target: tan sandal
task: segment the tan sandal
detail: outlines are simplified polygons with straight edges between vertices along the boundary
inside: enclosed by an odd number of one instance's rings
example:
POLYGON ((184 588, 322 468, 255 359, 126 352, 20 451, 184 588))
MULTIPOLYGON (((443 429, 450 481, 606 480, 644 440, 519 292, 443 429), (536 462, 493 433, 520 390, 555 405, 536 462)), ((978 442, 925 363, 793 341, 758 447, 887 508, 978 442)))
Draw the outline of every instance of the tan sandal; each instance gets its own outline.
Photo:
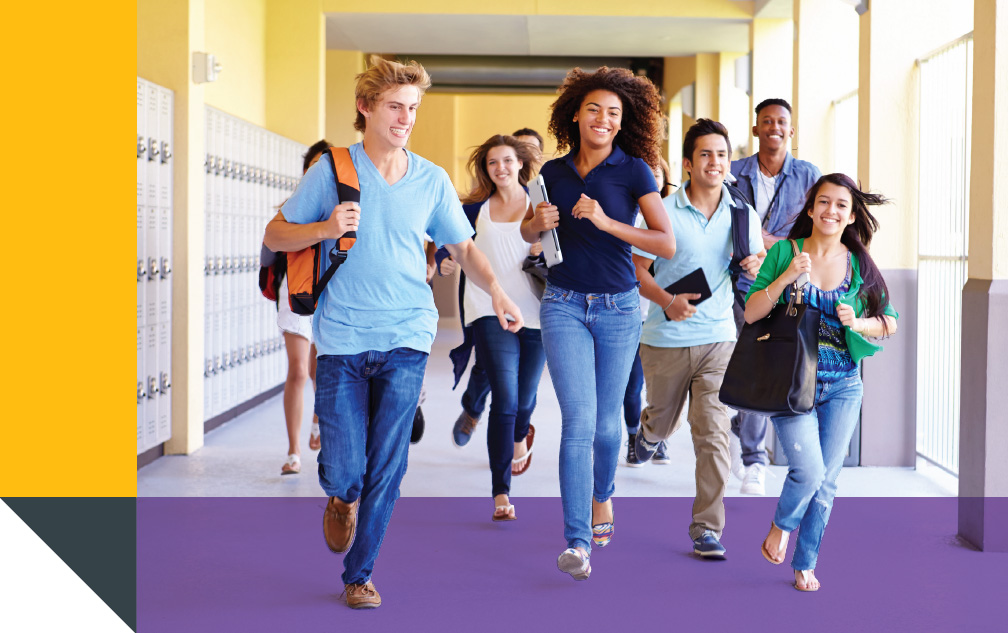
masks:
POLYGON ((281 469, 281 475, 299 474, 301 467, 300 458, 298 454, 289 454, 286 461, 281 469))
POLYGON ((814 574, 814 570, 795 570, 796 578, 795 582, 793 584, 794 588, 803 592, 814 592, 819 590, 821 586, 816 578, 814 574), (816 583, 816 587, 810 587, 810 582, 814 582, 816 583), (799 574, 801 579, 801 585, 799 585, 799 574))
POLYGON ((790 532, 779 529, 772 521, 770 532, 764 540, 761 546, 761 553, 766 560, 775 565, 779 565, 783 563, 786 557, 786 552, 790 532), (779 558, 773 556, 767 547, 767 542, 774 529, 778 529, 782 534, 781 544, 777 551, 779 558))

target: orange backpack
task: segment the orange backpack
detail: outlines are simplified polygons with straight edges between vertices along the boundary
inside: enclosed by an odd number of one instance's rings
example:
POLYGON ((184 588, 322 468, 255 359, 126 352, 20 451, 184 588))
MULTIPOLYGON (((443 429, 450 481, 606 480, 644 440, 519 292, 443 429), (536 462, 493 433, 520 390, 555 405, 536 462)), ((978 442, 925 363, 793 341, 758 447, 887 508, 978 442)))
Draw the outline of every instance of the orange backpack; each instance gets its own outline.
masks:
MULTIPOLYGON (((356 241, 356 232, 350 231, 341 236, 328 254, 329 262, 323 273, 322 243, 315 244, 298 252, 278 253, 271 264, 261 266, 259 284, 262 293, 267 299, 276 300, 281 276, 286 272, 288 289, 288 302, 293 313, 301 315, 312 315, 326 286, 333 275, 346 259, 349 251, 356 241)), ((357 173, 347 148, 330 147, 325 154, 332 162, 339 203, 360 201, 360 187, 357 173)))

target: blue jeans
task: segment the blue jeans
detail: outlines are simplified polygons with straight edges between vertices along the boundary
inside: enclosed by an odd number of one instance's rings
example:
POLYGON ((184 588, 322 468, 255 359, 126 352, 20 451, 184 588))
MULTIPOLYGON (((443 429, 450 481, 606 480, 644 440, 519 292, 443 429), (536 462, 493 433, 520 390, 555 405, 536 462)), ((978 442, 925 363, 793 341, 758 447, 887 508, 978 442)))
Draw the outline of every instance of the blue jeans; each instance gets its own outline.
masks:
POLYGON ((399 487, 407 468, 407 456, 412 425, 429 354, 406 348, 397 348, 387 352, 369 351, 354 355, 321 355, 317 362, 315 412, 318 416, 321 435, 321 449, 318 455, 319 482, 325 493, 348 503, 360 499, 355 540, 344 558, 343 583, 364 583, 369 580, 396 501, 399 496, 399 487))
MULTIPOLYGON (((740 411, 731 418, 731 431, 740 439, 742 461, 745 467, 759 462, 764 465, 768 463, 765 441, 769 417, 740 411)), ((738 302, 733 302, 733 312, 737 333, 741 331, 744 320, 744 307, 739 305, 738 302)))
POLYGON ((641 325, 638 292, 636 288, 617 294, 585 294, 563 289, 548 283, 542 299, 540 314, 542 337, 548 365, 562 415, 561 443, 559 459, 560 485, 565 527, 564 534, 568 547, 581 547, 590 553, 591 531, 591 499, 604 503, 615 490, 614 481, 621 438, 620 410, 635 352, 640 341, 641 325))
POLYGON ((830 515, 836 491, 836 480, 841 470, 848 446, 859 418, 863 389, 861 379, 856 370, 853 374, 831 382, 817 381, 815 407, 809 414, 792 416, 774 416, 772 421, 788 461, 789 470, 777 507, 774 519, 775 525, 785 531, 799 530, 791 567, 797 570, 810 570, 815 568, 823 534, 830 515))
POLYGON ((487 443, 493 495, 510 494, 511 466, 514 455, 514 443, 523 440, 528 433, 531 414, 535 407, 538 387, 545 361, 540 330, 524 328, 515 334, 502 329, 496 317, 483 317, 473 322, 476 355, 485 370, 492 394, 487 433, 487 443))
POLYGON ((640 344, 633 361, 623 401, 624 419, 628 434, 635 434, 639 431, 642 406, 641 394, 644 384, 644 377, 640 355, 640 344))
POLYGON ((461 398, 461 403, 464 411, 473 418, 479 419, 482 415, 486 405, 486 399, 490 395, 491 385, 477 353, 470 371, 466 387, 461 398))

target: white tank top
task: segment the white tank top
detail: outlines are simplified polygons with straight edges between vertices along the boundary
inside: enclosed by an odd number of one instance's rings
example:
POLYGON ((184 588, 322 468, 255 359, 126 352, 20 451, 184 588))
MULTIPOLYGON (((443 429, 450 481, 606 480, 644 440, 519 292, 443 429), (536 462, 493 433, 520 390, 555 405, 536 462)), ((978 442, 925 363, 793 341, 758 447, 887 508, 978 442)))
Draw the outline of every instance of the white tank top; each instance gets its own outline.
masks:
MULTIPOLYGON (((539 299, 534 290, 530 275, 522 270, 522 264, 529 254, 530 244, 524 241, 520 233, 521 221, 502 223, 491 221, 489 213, 489 200, 480 207, 476 225, 475 245, 486 257, 506 294, 518 305, 524 319, 525 327, 539 330, 539 299)), ((463 303, 466 325, 470 325, 478 318, 495 315, 489 295, 467 278, 463 303)))

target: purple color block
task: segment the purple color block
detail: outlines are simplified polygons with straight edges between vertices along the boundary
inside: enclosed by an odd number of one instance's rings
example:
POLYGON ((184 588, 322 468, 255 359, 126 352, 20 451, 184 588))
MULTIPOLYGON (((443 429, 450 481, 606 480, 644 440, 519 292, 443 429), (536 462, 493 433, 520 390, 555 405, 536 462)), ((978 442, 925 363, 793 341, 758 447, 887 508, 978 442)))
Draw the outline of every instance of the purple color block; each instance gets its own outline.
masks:
POLYGON ((260 631, 488 631, 653 630, 754 631, 1004 631, 1008 554, 977 552, 956 539, 956 498, 837 498, 817 568, 823 590, 808 594, 793 590, 789 564, 774 566, 764 560, 759 551, 773 516, 775 500, 727 498, 726 561, 701 561, 693 556, 688 533, 692 500, 683 498, 615 498, 615 534, 610 546, 593 550, 591 579, 578 583, 556 569, 556 558, 564 548, 561 508, 558 498, 515 498, 517 522, 491 523, 492 499, 407 497, 398 502, 373 577, 384 603, 375 611, 353 612, 340 601, 342 558, 327 551, 320 528, 325 498, 142 498, 137 500, 137 620, 139 632, 260 631))

